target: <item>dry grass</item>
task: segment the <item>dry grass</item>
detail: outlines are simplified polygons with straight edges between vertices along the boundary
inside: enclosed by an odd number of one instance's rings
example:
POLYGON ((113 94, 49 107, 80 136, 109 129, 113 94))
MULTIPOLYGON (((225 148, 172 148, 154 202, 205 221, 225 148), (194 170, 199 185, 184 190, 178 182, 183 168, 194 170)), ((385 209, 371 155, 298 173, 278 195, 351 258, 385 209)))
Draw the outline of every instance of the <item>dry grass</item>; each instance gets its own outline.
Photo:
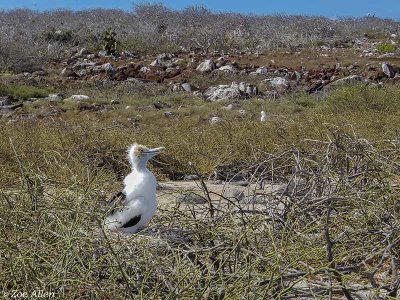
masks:
POLYGON ((306 96, 286 100, 281 103, 249 101, 242 105, 248 112, 248 117, 237 119, 236 111, 228 112, 219 108, 223 104, 204 104, 198 99, 170 98, 166 96, 162 100, 172 105, 177 118, 161 118, 163 111, 141 111, 140 107, 151 103, 152 98, 139 99, 127 98, 111 112, 78 112, 72 107, 59 118, 7 123, 1 120, 0 159, 1 174, 0 205, 0 279, 4 293, 15 289, 30 292, 38 288, 56 292, 59 298, 121 299, 295 299, 302 296, 314 299, 342 299, 346 293, 355 298, 365 287, 372 295, 385 294, 388 299, 395 299, 398 287, 400 167, 399 134, 399 88, 375 89, 356 87, 336 91, 322 100, 314 100, 306 96), (279 184, 286 188, 278 193, 265 192, 257 196, 257 205, 221 197, 211 202, 205 189, 203 204, 174 203, 160 210, 148 229, 132 237, 115 236, 101 230, 101 224, 104 219, 103 198, 119 188, 119 180, 127 171, 125 148, 134 141, 156 146, 165 145, 169 152, 160 158, 166 165, 157 164, 153 169, 160 178, 176 170, 186 174, 194 172, 189 161, 207 176, 218 165, 242 160, 242 175, 252 182, 265 185, 279 184), (227 121, 211 127, 203 117, 218 111, 227 121), (143 114, 140 120, 129 120, 124 108, 128 102, 134 111, 143 114), (258 112, 262 107, 272 116, 267 123, 258 123, 258 112), (192 105, 182 110, 177 108, 185 101, 192 101, 192 105))

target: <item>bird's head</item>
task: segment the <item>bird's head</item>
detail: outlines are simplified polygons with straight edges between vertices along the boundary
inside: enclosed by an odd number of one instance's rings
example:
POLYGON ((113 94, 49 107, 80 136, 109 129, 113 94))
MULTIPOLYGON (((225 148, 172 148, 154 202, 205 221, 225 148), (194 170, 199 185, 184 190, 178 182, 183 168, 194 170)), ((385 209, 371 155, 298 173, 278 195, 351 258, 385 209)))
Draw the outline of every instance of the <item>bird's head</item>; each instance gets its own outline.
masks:
POLYGON ((145 167, 148 160, 160 153, 165 149, 164 147, 152 148, 148 148, 145 146, 136 143, 131 146, 130 147, 128 151, 128 157, 131 164, 133 168, 138 168, 145 167))

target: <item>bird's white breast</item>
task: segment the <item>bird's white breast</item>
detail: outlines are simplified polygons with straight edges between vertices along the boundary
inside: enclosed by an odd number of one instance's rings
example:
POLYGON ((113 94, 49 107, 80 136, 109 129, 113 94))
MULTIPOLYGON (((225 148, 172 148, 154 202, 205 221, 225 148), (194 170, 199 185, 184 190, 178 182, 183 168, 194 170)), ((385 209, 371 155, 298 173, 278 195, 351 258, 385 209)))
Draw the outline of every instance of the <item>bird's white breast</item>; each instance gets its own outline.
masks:
POLYGON ((138 172, 134 171, 127 175, 124 180, 124 184, 125 186, 124 191, 126 195, 128 200, 133 198, 140 197, 146 197, 151 195, 155 196, 156 190, 156 180, 153 174, 147 170, 143 172, 138 172))

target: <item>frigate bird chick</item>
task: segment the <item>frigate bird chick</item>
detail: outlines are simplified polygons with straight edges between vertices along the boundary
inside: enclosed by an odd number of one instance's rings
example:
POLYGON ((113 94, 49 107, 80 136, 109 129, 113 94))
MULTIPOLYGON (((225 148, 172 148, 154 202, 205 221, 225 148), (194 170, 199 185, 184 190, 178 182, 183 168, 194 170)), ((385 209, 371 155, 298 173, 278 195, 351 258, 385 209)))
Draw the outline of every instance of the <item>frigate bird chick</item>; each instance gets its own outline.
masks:
POLYGON ((132 167, 132 171, 124 178, 124 189, 112 199, 112 210, 106 219, 105 226, 112 231, 120 231, 128 234, 132 234, 138 232, 142 228, 147 225, 155 213, 157 208, 156 191, 157 182, 155 176, 147 169, 147 161, 164 150, 164 147, 155 148, 151 149, 139 144, 133 144, 128 150, 128 157, 132 167))

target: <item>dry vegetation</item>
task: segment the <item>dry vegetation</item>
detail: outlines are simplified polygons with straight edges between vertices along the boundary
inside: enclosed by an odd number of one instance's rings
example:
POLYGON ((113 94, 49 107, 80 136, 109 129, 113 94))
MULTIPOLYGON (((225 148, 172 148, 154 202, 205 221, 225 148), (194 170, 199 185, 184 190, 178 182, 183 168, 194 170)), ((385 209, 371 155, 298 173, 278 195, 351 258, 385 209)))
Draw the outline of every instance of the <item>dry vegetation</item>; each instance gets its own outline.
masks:
POLYGON ((30 293, 39 289, 53 293, 59 299, 400 299, 400 91, 397 66, 390 75, 381 73, 383 61, 398 64, 399 22, 372 17, 331 20, 320 17, 290 16, 255 16, 211 12, 200 6, 174 12, 163 5, 138 5, 132 12, 109 10, 35 12, 24 10, 0 11, 0 97, 4 96, 0 111, 0 298, 11 299, 13 290, 30 293), (134 236, 122 236, 103 231, 102 226, 107 210, 105 200, 121 188, 121 180, 129 170, 125 149, 135 141, 151 146, 165 146, 167 151, 150 164, 159 181, 159 210, 147 229, 134 236), (187 76, 143 78, 130 77, 120 81, 102 71, 101 75, 62 76, 62 69, 94 60, 96 66, 109 63, 118 71, 133 64, 149 66, 161 52, 171 51, 187 76), (228 101, 210 102, 201 97, 208 87, 235 81, 261 85, 264 79, 279 76, 288 78, 301 68, 310 79, 290 79, 290 88, 280 93, 267 89, 256 95, 228 101), (207 57, 216 60, 222 56, 239 67, 240 72, 195 72, 196 67, 207 57), (98 56, 108 27, 117 33, 118 56, 98 56), (333 87, 328 85, 349 75, 362 75, 370 80, 333 87), (200 89, 199 94, 172 90, 173 83, 187 82, 200 89), (186 175, 197 175, 197 188, 191 190, 180 187, 195 186, 193 182, 179 181, 186 175), (268 76, 249 75, 261 66, 268 66, 268 76), (73 94, 91 95, 88 100, 79 101, 68 99, 73 94), (310 88, 320 80, 325 88, 310 92, 310 88), (141 54, 121 59, 126 50, 141 54), (260 110, 267 112, 267 122, 260 122, 260 110), (239 178, 245 193, 235 193, 239 178), (223 122, 210 124, 211 117, 220 117, 223 122), (84 47, 90 50, 83 56, 75 56, 84 47), (54 92, 58 100, 44 97, 54 92), (233 109, 227 109, 227 104, 237 104, 233 109))
MULTIPOLYGON (((176 118, 160 118, 162 111, 140 111, 141 107, 155 99, 126 96, 114 110, 104 113, 79 111, 76 104, 64 105, 65 113, 60 117, 33 120, 1 121, 0 157, 1 175, 0 280, 4 292, 15 290, 31 291, 38 288, 54 291, 59 298, 136 299, 370 299, 385 295, 386 299, 396 299, 399 288, 400 153, 399 149, 400 91, 398 87, 380 89, 364 87, 346 87, 317 100, 310 96, 289 97, 280 102, 248 100, 243 105, 250 114, 239 119, 236 111, 217 110, 222 104, 205 104, 203 100, 182 96, 165 96, 157 99, 172 105, 191 102, 185 107, 174 110, 176 118), (178 201, 185 192, 161 190, 160 202, 167 193, 172 201, 164 203, 148 229, 132 237, 115 236, 101 230, 105 212, 103 199, 119 188, 119 180, 128 170, 125 158, 125 148, 135 140, 151 145, 165 145, 169 151, 152 166, 160 180, 179 174, 193 174, 198 168, 204 176, 212 175, 218 165, 231 165, 246 180, 264 188, 248 199, 227 198, 207 190, 207 181, 203 182, 200 201, 178 201), (224 123, 211 126, 202 116, 218 111, 227 119, 224 123), (258 123, 258 113, 261 108, 273 116, 265 123, 258 123), (128 103, 132 107, 128 114, 125 107, 128 103), (130 117, 140 113, 136 120, 130 117)), ((95 102, 102 103, 100 94, 95 102)), ((24 109, 37 110, 33 105, 24 109)))
POLYGON ((65 52, 74 46, 85 47, 93 50, 101 48, 105 31, 109 28, 113 29, 119 42, 118 48, 135 52, 156 53, 175 51, 200 49, 205 52, 215 50, 230 52, 250 51, 255 52, 283 48, 298 49, 327 44, 332 45, 346 44, 350 47, 356 38, 367 36, 372 39, 384 38, 394 33, 399 34, 399 23, 393 20, 387 20, 374 17, 356 18, 342 18, 334 21, 323 17, 291 16, 282 15, 266 16, 253 16, 229 13, 214 13, 200 6, 189 7, 181 11, 171 10, 161 5, 152 5, 145 4, 135 6, 131 13, 115 10, 92 10, 80 12, 62 11, 46 12, 42 13, 25 10, 6 11, 0 12, 0 68, 19 71, 28 68, 35 69, 49 58, 58 59, 65 56, 65 52))

